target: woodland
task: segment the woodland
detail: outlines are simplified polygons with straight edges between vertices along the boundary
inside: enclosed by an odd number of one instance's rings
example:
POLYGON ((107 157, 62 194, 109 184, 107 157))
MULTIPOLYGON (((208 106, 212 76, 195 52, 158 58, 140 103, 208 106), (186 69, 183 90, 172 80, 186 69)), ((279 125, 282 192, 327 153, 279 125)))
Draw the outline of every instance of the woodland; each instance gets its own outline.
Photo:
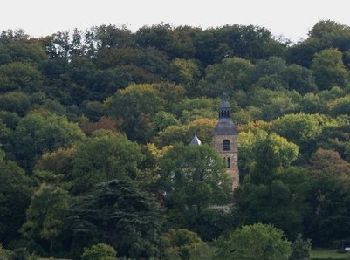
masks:
POLYGON ((267 28, 251 25, 229 25, 205 29, 188 26, 175 27, 167 24, 145 26, 134 32, 123 26, 102 25, 86 30, 61 31, 42 38, 32 38, 21 30, 3 31, 0 35, 0 259, 38 259, 50 257, 87 260, 132 259, 242 259, 296 260, 310 259, 310 248, 339 248, 350 243, 350 26, 323 19, 314 25, 306 38, 296 43, 274 36, 267 28), (224 163, 211 144, 213 129, 217 122, 217 112, 223 92, 227 95, 232 108, 231 117, 237 126, 240 185, 232 194, 224 163), (203 141, 201 146, 188 146, 195 133, 203 141), (218 210, 211 205, 231 205, 229 211, 218 210))

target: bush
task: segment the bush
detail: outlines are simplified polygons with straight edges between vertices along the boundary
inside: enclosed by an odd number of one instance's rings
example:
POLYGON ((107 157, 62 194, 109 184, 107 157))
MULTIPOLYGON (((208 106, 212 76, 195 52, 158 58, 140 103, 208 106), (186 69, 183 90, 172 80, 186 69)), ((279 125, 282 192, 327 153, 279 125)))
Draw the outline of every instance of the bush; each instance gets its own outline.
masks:
POLYGON ((85 249, 83 254, 81 258, 83 260, 115 260, 116 258, 117 253, 115 249, 112 247, 108 245, 103 243, 98 243, 100 244, 97 244, 85 249))

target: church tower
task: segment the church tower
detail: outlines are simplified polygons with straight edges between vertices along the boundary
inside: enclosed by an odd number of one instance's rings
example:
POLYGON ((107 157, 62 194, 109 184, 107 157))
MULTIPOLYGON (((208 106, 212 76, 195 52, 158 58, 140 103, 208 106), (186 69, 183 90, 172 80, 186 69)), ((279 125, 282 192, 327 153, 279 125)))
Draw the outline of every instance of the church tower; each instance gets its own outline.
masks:
POLYGON ((230 117, 230 113, 231 111, 229 102, 227 100, 223 100, 220 106, 219 111, 219 120, 214 130, 213 137, 213 145, 216 150, 223 158, 226 168, 226 172, 231 176, 232 180, 232 190, 238 187, 239 183, 239 174, 237 160, 237 135, 236 128, 233 122, 230 117))

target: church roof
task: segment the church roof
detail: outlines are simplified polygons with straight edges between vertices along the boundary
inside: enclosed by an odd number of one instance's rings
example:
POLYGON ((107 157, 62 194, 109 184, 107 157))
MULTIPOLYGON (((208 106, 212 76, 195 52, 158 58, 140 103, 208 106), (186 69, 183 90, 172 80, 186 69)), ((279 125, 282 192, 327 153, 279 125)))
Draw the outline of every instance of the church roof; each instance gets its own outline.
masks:
POLYGON ((231 119, 230 116, 230 112, 231 110, 229 101, 227 99, 223 99, 221 102, 219 109, 219 120, 214 130, 214 135, 236 135, 236 129, 235 125, 231 119))
POLYGON ((190 145, 199 145, 199 147, 202 143, 200 139, 195 135, 191 142, 190 141, 190 145))
POLYGON ((221 118, 218 122, 214 130, 214 135, 235 135, 237 134, 235 125, 231 119, 229 118, 221 118))

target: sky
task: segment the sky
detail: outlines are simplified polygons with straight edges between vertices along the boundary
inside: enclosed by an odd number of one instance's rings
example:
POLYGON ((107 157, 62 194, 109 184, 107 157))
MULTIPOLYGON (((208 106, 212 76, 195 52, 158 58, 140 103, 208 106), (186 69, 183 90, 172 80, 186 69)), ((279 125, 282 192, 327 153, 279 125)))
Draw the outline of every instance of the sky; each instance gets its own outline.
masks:
POLYGON ((47 0, 0 0, 1 13, 0 18, 0 30, 15 29, 24 29, 26 33, 34 37, 46 36, 61 30, 71 30, 75 28, 86 29, 96 25, 107 24, 125 25, 133 31, 144 25, 149 25, 162 23, 168 23, 175 26, 180 25, 190 25, 204 28, 220 26, 227 24, 259 25, 268 29, 277 37, 287 38, 295 42, 307 37, 307 33, 315 23, 322 19, 330 19, 334 21, 350 25, 350 17, 349 12, 350 0, 334 0, 330 1, 324 0, 61 0, 57 1, 47 0))

